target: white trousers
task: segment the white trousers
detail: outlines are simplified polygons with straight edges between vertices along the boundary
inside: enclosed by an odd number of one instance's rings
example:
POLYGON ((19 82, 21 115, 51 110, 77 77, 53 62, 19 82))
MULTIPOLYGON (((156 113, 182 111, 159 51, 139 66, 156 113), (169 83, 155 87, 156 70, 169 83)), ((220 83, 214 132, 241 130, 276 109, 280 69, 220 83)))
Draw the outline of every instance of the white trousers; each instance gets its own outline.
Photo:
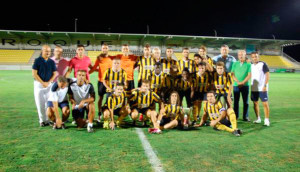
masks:
POLYGON ((48 117, 46 113, 47 109, 47 102, 49 95, 50 89, 52 85, 53 84, 49 84, 47 88, 44 88, 40 82, 36 81, 34 81, 34 96, 37 109, 39 120, 40 124, 42 122, 47 122, 49 121, 48 117))

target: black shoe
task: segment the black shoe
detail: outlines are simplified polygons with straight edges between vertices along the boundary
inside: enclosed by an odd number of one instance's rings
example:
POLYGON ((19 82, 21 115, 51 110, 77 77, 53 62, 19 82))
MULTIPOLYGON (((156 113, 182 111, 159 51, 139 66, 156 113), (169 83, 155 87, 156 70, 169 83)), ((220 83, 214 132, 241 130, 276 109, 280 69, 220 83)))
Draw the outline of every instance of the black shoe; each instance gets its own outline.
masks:
POLYGON ((210 126, 210 121, 207 121, 203 124, 206 126, 210 126))
POLYGON ((240 136, 240 133, 239 135, 238 130, 235 130, 231 133, 234 135, 238 137, 240 136))
POLYGON ((243 121, 247 122, 251 122, 249 118, 244 118, 243 121))
POLYGON ((41 122, 40 124, 40 128, 41 127, 49 126, 49 123, 47 122, 41 122))
POLYGON ((193 120, 191 126, 194 126, 196 123, 195 119, 194 122, 193 120))
POLYGON ((243 131, 239 129, 237 129, 237 131, 240 135, 243 134, 243 131))

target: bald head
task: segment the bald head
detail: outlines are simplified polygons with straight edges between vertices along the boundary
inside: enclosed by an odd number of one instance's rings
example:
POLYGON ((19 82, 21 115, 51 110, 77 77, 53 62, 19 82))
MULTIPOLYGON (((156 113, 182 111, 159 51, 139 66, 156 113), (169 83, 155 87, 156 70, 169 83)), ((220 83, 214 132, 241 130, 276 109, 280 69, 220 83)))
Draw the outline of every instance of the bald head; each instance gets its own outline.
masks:
POLYGON ((42 57, 46 59, 50 57, 51 53, 51 49, 49 45, 43 45, 42 48, 42 57))

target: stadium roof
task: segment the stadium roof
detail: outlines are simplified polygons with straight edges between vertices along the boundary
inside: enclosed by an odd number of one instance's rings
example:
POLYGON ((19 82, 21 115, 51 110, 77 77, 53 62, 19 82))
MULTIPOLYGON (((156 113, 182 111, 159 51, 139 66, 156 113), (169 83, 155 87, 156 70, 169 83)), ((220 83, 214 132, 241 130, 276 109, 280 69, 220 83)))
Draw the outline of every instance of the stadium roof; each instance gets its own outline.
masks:
POLYGON ((48 39, 56 37, 60 37, 60 38, 64 37, 72 39, 89 38, 97 40, 115 40, 138 41, 164 41, 171 40, 182 41, 192 43, 220 43, 224 44, 229 43, 235 43, 235 42, 239 43, 243 42, 247 44, 266 44, 271 45, 269 44, 284 46, 289 46, 296 45, 300 44, 300 40, 292 40, 270 39, 249 38, 227 37, 200 36, 186 35, 174 35, 152 34, 139 34, 117 33, 100 33, 94 32, 96 33, 88 32, 70 32, 48 31, 30 31, 8 30, 0 30, 0 38, 16 37, 21 38, 41 38, 48 39))

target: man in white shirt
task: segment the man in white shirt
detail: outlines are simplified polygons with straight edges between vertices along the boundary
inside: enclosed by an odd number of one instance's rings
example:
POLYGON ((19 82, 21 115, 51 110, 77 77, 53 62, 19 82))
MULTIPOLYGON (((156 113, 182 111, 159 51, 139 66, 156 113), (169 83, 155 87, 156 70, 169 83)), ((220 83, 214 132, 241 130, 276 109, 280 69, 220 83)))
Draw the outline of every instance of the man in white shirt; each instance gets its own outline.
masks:
POLYGON ((50 120, 54 122, 53 129, 61 128, 64 129, 66 128, 64 124, 64 123, 68 118, 70 113, 68 99, 67 100, 68 85, 68 81, 65 77, 61 76, 60 75, 57 79, 57 83, 56 81, 52 86, 50 91, 48 100, 47 105, 47 114, 50 120), (58 107, 61 109, 62 113, 62 119, 60 118, 59 113, 58 107))
POLYGON ((76 122, 78 128, 81 128, 85 126, 87 120, 84 120, 85 111, 86 112, 88 120, 87 131, 89 132, 93 132, 93 121, 95 113, 95 103, 94 105, 95 97, 95 91, 93 85, 90 83, 86 84, 86 70, 78 70, 77 75, 77 81, 71 83, 69 86, 68 92, 70 101, 72 105, 72 115, 76 122))
POLYGON ((259 106, 258 99, 260 98, 263 104, 265 117, 264 124, 266 126, 270 126, 269 115, 269 110, 270 112, 268 101, 268 84, 270 75, 269 73, 269 69, 266 63, 261 61, 259 61, 259 56, 258 52, 252 52, 251 54, 252 62, 253 62, 251 66, 251 100, 253 101, 254 105, 254 110, 258 119, 253 122, 256 123, 261 123, 261 120, 259 112, 259 106))

